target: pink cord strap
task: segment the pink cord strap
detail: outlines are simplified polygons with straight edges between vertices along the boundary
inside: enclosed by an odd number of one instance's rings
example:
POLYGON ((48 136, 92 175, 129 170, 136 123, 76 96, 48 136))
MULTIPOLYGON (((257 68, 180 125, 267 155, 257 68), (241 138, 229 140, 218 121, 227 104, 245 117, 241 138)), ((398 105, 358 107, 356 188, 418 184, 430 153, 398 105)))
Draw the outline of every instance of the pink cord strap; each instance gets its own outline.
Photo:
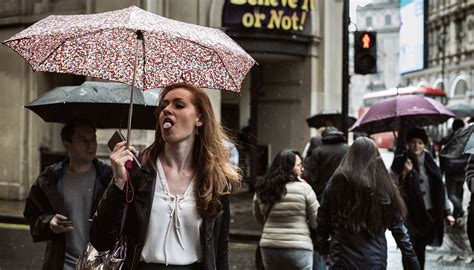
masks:
POLYGON ((131 182, 131 178, 129 173, 127 169, 126 174, 127 172, 127 179, 125 183, 125 199, 128 204, 129 204, 133 201, 134 197, 134 190, 133 186, 131 182))

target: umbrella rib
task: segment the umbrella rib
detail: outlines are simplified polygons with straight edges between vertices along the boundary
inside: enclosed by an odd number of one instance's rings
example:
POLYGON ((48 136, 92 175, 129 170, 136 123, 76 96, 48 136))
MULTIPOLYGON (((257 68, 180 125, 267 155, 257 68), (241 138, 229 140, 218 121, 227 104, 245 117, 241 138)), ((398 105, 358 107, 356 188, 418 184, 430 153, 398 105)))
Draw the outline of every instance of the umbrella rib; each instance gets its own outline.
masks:
POLYGON ((226 71, 231 79, 234 86, 237 90, 239 89, 234 79, 227 68, 225 63, 222 59, 218 52, 212 48, 206 46, 198 43, 192 40, 179 37, 176 39, 179 39, 190 42, 196 45, 207 49, 212 51, 216 54, 223 65, 226 71))

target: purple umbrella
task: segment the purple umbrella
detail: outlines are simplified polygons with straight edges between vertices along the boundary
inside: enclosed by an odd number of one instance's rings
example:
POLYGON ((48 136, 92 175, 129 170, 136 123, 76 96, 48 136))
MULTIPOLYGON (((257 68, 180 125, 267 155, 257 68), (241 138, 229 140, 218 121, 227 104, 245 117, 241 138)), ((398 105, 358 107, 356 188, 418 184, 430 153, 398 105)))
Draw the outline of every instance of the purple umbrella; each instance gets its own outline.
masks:
POLYGON ((414 95, 404 95, 391 98, 378 102, 371 106, 367 112, 360 118, 356 122, 351 128, 351 131, 365 132, 371 134, 399 130, 401 126, 405 128, 414 127, 419 127, 429 125, 439 124, 444 122, 455 115, 439 102, 433 99, 424 96, 414 95))

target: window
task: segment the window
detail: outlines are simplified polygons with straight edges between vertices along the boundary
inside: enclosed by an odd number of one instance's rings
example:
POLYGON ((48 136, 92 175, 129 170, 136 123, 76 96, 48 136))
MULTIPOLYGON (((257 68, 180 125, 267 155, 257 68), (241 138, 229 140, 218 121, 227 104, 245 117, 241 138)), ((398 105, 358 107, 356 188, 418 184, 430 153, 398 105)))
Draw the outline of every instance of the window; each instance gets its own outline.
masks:
POLYGON ((371 18, 370 16, 366 18, 366 27, 371 27, 372 25, 372 16, 371 18))
POLYGON ((385 18, 385 25, 390 26, 391 24, 391 16, 390 15, 386 15, 385 18))
POLYGON ((466 23, 467 29, 466 33, 467 33, 466 41, 467 49, 469 49, 474 48, 474 16, 472 15, 471 15, 467 18, 466 23))
POLYGON ((456 84, 454 90, 453 96, 456 97, 465 97, 465 96, 467 92, 467 85, 465 80, 464 79, 460 79, 456 84))

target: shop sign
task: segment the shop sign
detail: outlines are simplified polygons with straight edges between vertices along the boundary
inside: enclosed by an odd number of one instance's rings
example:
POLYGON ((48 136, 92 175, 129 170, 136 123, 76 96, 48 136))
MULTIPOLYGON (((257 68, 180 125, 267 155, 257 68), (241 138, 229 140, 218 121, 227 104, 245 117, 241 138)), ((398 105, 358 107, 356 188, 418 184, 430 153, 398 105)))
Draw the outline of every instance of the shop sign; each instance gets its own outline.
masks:
POLYGON ((225 0, 222 22, 222 26, 230 28, 241 28, 268 31, 279 31, 297 33, 305 35, 311 34, 311 21, 310 15, 315 7, 315 0, 225 0))

